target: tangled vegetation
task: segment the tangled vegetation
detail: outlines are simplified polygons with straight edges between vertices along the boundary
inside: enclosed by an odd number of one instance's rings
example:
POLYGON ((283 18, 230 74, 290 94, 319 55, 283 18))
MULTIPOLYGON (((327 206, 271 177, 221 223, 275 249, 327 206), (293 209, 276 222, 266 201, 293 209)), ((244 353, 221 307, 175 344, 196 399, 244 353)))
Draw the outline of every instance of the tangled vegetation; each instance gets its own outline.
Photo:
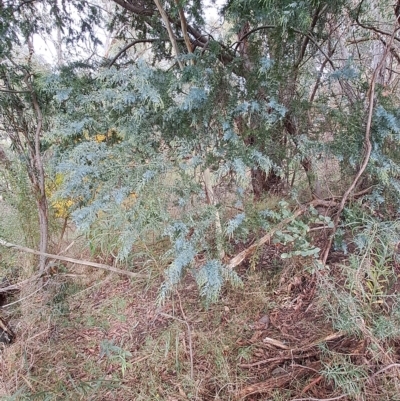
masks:
POLYGON ((182 400, 291 399, 395 400, 399 399, 400 335, 400 117, 399 110, 400 36, 400 2, 369 0, 314 0, 310 1, 235 0, 209 5, 200 1, 130 0, 57 1, 49 0, 19 1, 4 0, 0 2, 0 298, 0 342, 7 343, 0 355, 0 396, 10 400, 55 399, 182 400))

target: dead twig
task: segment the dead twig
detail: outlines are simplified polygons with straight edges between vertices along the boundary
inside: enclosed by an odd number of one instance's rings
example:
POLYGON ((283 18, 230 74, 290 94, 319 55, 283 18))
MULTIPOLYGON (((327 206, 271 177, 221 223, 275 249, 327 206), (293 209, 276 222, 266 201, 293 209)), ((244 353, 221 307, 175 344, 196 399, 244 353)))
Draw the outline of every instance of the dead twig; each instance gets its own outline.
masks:
POLYGON ((300 394, 301 395, 305 393, 310 390, 313 386, 319 383, 323 378, 322 374, 315 379, 312 380, 309 384, 304 387, 300 394))
POLYGON ((191 329, 189 323, 185 320, 183 320, 172 315, 167 314, 160 311, 160 315, 180 322, 186 325, 188 333, 189 347, 189 352, 190 360, 191 368, 190 366, 191 372, 191 378, 193 381, 194 375, 194 366, 193 355, 192 342, 191 329))
MULTIPOLYGON (((299 209, 294 212, 293 215, 285 219, 273 228, 266 234, 252 245, 242 251, 230 260, 226 265, 226 268, 233 269, 254 253, 259 247, 271 240, 274 234, 278 231, 280 231, 294 220, 306 212, 309 207, 316 207, 320 206, 329 208, 334 207, 339 208, 337 216, 339 216, 344 207, 344 205, 349 199, 350 192, 346 197, 342 197, 342 201, 339 205, 333 198, 323 199, 315 199, 307 204, 302 205, 299 209)), ((371 187, 353 195, 351 198, 355 198, 363 195, 371 191, 371 187)), ((334 232, 338 228, 333 228, 334 232)))
POLYGON ((179 301, 180 308, 182 315, 182 316, 186 324, 188 332, 189 347, 189 351, 191 366, 191 378, 193 381, 194 375, 194 366, 193 353, 192 340, 191 329, 184 312, 180 296, 178 291, 177 290, 177 294, 179 301))
POLYGON ((381 369, 373 374, 370 378, 371 381, 374 377, 375 377, 381 373, 383 373, 385 371, 395 367, 396 368, 400 368, 400 364, 398 363, 393 363, 381 369))
POLYGON ((257 367, 273 362, 283 362, 287 360, 306 359, 311 357, 314 356, 320 352, 321 351, 317 351, 313 352, 310 352, 306 354, 298 355, 297 356, 290 353, 290 355, 287 355, 276 357, 271 358, 248 364, 239 364, 238 366, 242 368, 250 368, 257 367))
POLYGON ((315 207, 319 206, 330 207, 337 207, 337 202, 331 200, 315 199, 307 204, 303 205, 297 210, 293 214, 293 215, 285 219, 273 228, 265 235, 249 247, 242 251, 234 257, 227 263, 226 268, 233 269, 246 259, 252 254, 261 246, 271 240, 273 236, 276 232, 281 230, 289 224, 294 220, 306 212, 310 206, 315 207))
POLYGON ((288 350, 290 349, 290 347, 284 344, 280 341, 272 338, 266 337, 263 340, 264 343, 267 343, 281 349, 288 350))
POLYGON ((252 245, 239 253, 228 262, 226 266, 227 268, 232 269, 237 266, 257 250, 260 246, 270 241, 275 233, 280 230, 281 230, 290 223, 305 212, 306 207, 296 210, 291 217, 285 219, 280 223, 272 229, 265 235, 252 245))
POLYGON ((41 290, 48 284, 49 280, 47 280, 44 284, 31 293, 24 297, 19 299, 18 300, 8 304, 2 306, 1 308, 5 308, 21 302, 29 298, 41 290))

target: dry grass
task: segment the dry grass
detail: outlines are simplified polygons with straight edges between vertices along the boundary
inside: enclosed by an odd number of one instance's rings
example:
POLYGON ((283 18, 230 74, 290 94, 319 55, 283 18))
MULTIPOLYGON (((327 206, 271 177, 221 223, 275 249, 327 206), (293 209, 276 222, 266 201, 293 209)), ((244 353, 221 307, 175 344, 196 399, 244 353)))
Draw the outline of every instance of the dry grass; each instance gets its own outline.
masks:
POLYGON ((51 278, 44 289, 15 306, 12 324, 18 337, 17 341, 3 350, 1 357, 2 396, 6 399, 31 400, 55 399, 76 400, 153 400, 157 399, 174 400, 206 400, 210 399, 233 400, 236 390, 250 380, 253 374, 239 368, 237 364, 251 360, 255 348, 248 342, 254 333, 249 325, 273 308, 277 298, 272 292, 270 271, 253 271, 247 276, 245 289, 230 289, 223 295, 220 303, 208 309, 201 305, 195 282, 188 276, 173 297, 163 307, 157 307, 155 300, 163 277, 154 270, 147 280, 131 281, 97 272, 75 268, 68 272, 62 268, 51 278), (193 363, 189 356, 193 352, 193 363))
MULTIPOLYGON (((7 309, 17 336, 16 342, 0 351, 0 398, 5 400, 117 400, 154 401, 216 400, 231 401, 241 399, 278 401, 313 398, 332 398, 342 395, 344 400, 393 400, 397 390, 398 366, 382 371, 371 358, 367 361, 366 340, 335 333, 318 304, 315 277, 308 273, 301 259, 283 261, 279 256, 284 250, 277 245, 267 244, 238 271, 244 282, 244 288, 226 288, 221 296, 220 302, 207 309, 200 301, 196 285, 189 274, 171 298, 160 307, 155 303, 163 277, 163 243, 143 249, 143 261, 136 269, 148 275, 146 279, 130 280, 82 267, 61 265, 42 290, 35 292, 37 288, 26 288, 18 297, 23 300, 7 309), (337 368, 332 361, 347 363, 349 377, 371 377, 366 392, 357 398, 345 397, 321 371, 337 368), (269 315, 269 326, 258 325, 259 318, 269 315)), ((83 240, 77 239, 70 252, 84 259, 89 259, 83 240)), ((399 343, 394 340, 391 344, 394 362, 398 359, 399 343)))

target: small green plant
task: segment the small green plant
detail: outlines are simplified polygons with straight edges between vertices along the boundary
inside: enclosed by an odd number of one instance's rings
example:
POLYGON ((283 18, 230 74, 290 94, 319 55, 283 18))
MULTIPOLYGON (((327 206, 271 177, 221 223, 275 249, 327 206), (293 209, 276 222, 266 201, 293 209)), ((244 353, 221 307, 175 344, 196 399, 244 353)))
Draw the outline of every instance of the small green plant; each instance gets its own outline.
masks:
POLYGON ((333 382, 336 387, 341 389, 342 393, 346 394, 350 397, 356 397, 363 393, 364 386, 367 378, 369 377, 365 367, 356 365, 352 362, 347 355, 332 354, 332 359, 330 363, 325 365, 321 373, 324 375, 326 379, 333 382))
POLYGON ((107 357, 111 363, 116 363, 120 364, 122 377, 124 377, 126 370, 132 367, 132 364, 128 360, 132 357, 132 353, 114 344, 113 341, 103 340, 100 345, 100 357, 107 357))

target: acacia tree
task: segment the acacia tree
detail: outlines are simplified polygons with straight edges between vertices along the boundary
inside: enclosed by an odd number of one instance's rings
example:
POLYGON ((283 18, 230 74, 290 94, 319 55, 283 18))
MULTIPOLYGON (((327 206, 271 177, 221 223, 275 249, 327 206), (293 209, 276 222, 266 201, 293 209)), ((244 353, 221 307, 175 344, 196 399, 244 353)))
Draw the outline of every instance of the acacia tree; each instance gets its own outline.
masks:
MULTIPOLYGON (((32 191, 36 201, 39 217, 40 237, 39 250, 44 253, 47 251, 48 235, 48 208, 45 190, 45 176, 40 141, 43 131, 43 113, 33 86, 32 78, 32 74, 28 68, 22 68, 18 72, 19 66, 15 65, 15 70, 16 74, 12 77, 3 68, 2 75, 2 80, 4 84, 3 94, 0 105, 3 118, 2 123, 2 130, 11 141, 14 150, 25 162, 28 175, 31 185, 32 191), (24 85, 15 86, 15 80, 22 81, 24 85)), ((40 257, 39 271, 42 273, 45 268, 45 256, 40 257)))
MULTIPOLYGON (((128 35, 136 35, 120 49, 109 49, 110 60, 92 58, 89 63, 73 65, 49 79, 46 89, 59 107, 58 125, 52 140, 59 143, 58 168, 67 178, 61 195, 75 199, 74 220, 82 227, 88 229, 94 241, 102 246, 112 237, 108 246, 122 258, 127 257, 134 243, 150 232, 163 232, 169 236, 173 245, 169 257, 173 259, 166 280, 172 285, 194 261, 197 253, 207 252, 207 261, 196 275, 202 286, 209 288, 214 281, 214 296, 228 271, 221 262, 224 241, 241 230, 251 219, 244 209, 248 169, 255 198, 283 182, 290 189, 301 190, 304 176, 314 197, 323 197, 336 190, 335 196, 343 196, 342 209, 349 194, 342 187, 333 185, 336 178, 366 186, 357 176, 369 158, 363 154, 368 122, 376 109, 376 96, 370 97, 378 74, 388 75, 382 69, 390 49, 392 68, 397 68, 395 39, 390 40, 396 15, 376 10, 388 27, 370 25, 366 20, 372 16, 364 2, 285 2, 250 3, 229 2, 222 11, 233 26, 233 32, 224 43, 207 34, 197 4, 185 4, 118 1, 109 26, 117 33, 114 42, 127 41, 128 35), (336 177, 321 176, 317 169, 326 160, 339 167, 336 177), (144 61, 137 62, 134 48, 142 42, 152 46, 144 61), (231 188, 235 199, 229 205, 217 191, 220 185, 231 188), (373 53, 378 41, 385 50, 377 63, 373 53), (235 217, 228 213, 225 205, 240 210, 235 217), (179 218, 167 212, 172 206, 179 209, 179 218), (383 37, 369 36, 378 29, 383 37), (205 193, 200 185, 207 180, 205 193), (99 135, 105 138, 102 142, 96 139, 99 135)), ((384 171, 381 164, 387 139, 377 139, 383 132, 372 129, 377 140, 376 157, 380 162, 368 165, 369 183, 384 171)), ((380 185, 374 191, 376 200, 389 187, 380 185)), ((269 212, 257 216, 266 230, 265 217, 269 212)), ((397 165, 391 157, 385 156, 386 164, 397 165)), ((397 179, 391 174, 391 183, 397 179)))
MULTIPOLYGON (((374 2, 325 1, 299 2, 280 1, 228 2, 221 12, 233 28, 227 35, 214 38, 206 29, 200 4, 196 3, 118 1, 108 21, 110 31, 115 33, 112 41, 123 47, 107 51, 108 58, 76 53, 73 62, 43 79, 41 89, 56 111, 53 129, 46 132, 46 140, 54 145, 54 166, 66 178, 59 196, 74 200, 73 217, 80 228, 85 229, 94 243, 123 259, 129 256, 134 244, 152 234, 169 236, 171 247, 166 255, 170 262, 165 289, 171 288, 188 268, 192 267, 204 294, 215 298, 225 278, 238 279, 223 262, 223 249, 229 251, 231 237, 247 238, 253 223, 267 231, 278 219, 287 220, 285 205, 279 213, 267 209, 253 214, 246 209, 248 171, 254 197, 259 198, 273 188, 291 190, 296 201, 314 197, 343 197, 338 207, 341 212, 350 193, 358 185, 377 184, 371 197, 377 202, 396 188, 398 159, 396 153, 388 151, 395 139, 397 116, 381 85, 395 85, 397 64, 396 15, 385 1, 371 13, 368 7, 374 2), (317 171, 324 160, 333 163, 332 178, 317 171), (144 44, 150 46, 143 60, 138 60, 134 48, 144 44), (370 137, 375 151, 363 153, 363 147, 369 148, 370 137), (202 264, 195 263, 198 254, 206 255, 202 264), (334 180, 345 182, 349 187, 334 185, 334 180), (374 53, 378 47, 383 51, 379 58, 374 53), (220 188, 231 194, 226 198, 220 188)), ((67 41, 79 37, 77 33, 69 34, 57 8, 53 15, 67 41)), ((82 30, 87 29, 89 13, 94 28, 97 24, 92 6, 84 3, 92 12, 82 13, 82 30)), ((319 250, 301 242, 300 254, 317 255, 319 250)))
MULTIPOLYGON (((35 57, 34 36, 51 33, 53 27, 47 25, 48 18, 55 22, 59 29, 69 29, 69 39, 71 43, 80 38, 85 32, 92 33, 87 20, 96 21, 96 9, 89 9, 86 2, 69 2, 69 7, 76 8, 81 11, 88 9, 89 13, 81 16, 81 28, 79 33, 73 29, 73 21, 68 16, 68 10, 64 7, 59 7, 58 2, 26 2, 0 1, 0 33, 2 40, 0 47, 0 108, 1 114, 0 127, 1 137, 11 144, 11 149, 17 157, 25 166, 31 189, 37 207, 39 224, 39 250, 41 254, 39 264, 39 274, 45 273, 46 265, 46 259, 45 254, 48 248, 49 226, 48 203, 46 194, 45 173, 43 154, 46 147, 44 135, 51 124, 52 106, 40 86, 41 79, 46 72, 45 66, 41 65, 35 57)), ((12 165, 6 164, 7 168, 12 170, 12 165)))

